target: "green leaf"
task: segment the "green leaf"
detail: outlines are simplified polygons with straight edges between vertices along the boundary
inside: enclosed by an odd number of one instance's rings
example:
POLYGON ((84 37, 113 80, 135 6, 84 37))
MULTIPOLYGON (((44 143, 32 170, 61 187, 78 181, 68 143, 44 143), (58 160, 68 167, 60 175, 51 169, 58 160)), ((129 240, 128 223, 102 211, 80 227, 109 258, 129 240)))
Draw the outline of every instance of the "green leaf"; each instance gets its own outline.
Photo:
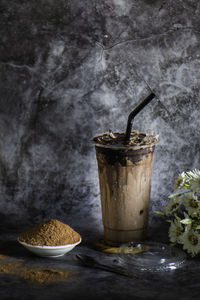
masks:
POLYGON ((181 191, 180 189, 178 193, 172 193, 172 194, 168 196, 168 198, 172 198, 177 197, 190 192, 190 190, 186 189, 182 189, 181 191))
POLYGON ((160 211, 155 211, 153 212, 159 215, 164 216, 166 215, 162 212, 160 211))
POLYGON ((171 198, 169 199, 174 198, 183 194, 184 193, 173 193, 175 194, 171 194, 168 198, 171 198))
POLYGON ((180 221, 181 220, 179 216, 175 213, 174 212, 174 216, 176 220, 180 221))
POLYGON ((194 221, 192 219, 186 218, 184 220, 183 218, 180 222, 180 223, 188 225, 186 224, 190 224, 194 221))
POLYGON ((198 230, 200 229, 200 225, 198 225, 194 228, 198 230))

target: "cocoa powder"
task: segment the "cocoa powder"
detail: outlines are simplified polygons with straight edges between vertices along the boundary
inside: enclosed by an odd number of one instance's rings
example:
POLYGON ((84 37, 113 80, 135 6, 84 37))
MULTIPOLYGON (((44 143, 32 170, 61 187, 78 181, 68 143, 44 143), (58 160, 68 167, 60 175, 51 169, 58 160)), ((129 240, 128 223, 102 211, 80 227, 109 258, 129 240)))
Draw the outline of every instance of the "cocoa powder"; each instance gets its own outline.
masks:
POLYGON ((8 257, 8 256, 4 254, 0 254, 0 259, 4 259, 8 257))
POLYGON ((53 219, 46 221, 30 229, 19 235, 19 240, 28 244, 34 245, 45 246, 57 246, 71 244, 78 242, 80 240, 81 236, 69 226, 57 220, 53 219))
POLYGON ((25 279, 26 281, 35 282, 41 284, 49 284, 54 282, 63 281, 61 280, 72 278, 71 274, 65 271, 60 270, 56 269, 48 269, 35 268, 31 269, 22 269, 19 273, 19 275, 25 279))
POLYGON ((15 261, 9 261, 7 262, 3 261, 5 262, 0 262, 0 273, 9 274, 13 275, 18 276, 29 282, 33 283, 44 284, 50 284, 55 282, 62 281, 68 279, 73 279, 74 277, 72 274, 64 270, 45 268, 32 268, 27 266, 22 263, 15 261))
POLYGON ((16 270, 21 267, 21 263, 17 262, 13 261, 15 262, 9 262, 1 263, 0 266, 0 271, 1 273, 12 274, 16 273, 16 270))

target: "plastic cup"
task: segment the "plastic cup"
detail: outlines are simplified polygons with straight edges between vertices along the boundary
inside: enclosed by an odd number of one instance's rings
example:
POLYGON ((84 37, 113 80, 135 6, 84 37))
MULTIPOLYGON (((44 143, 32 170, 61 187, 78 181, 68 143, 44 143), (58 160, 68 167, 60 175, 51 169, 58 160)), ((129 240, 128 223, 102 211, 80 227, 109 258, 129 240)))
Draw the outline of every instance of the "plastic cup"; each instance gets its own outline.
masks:
POLYGON ((95 143, 96 154, 98 166, 99 181, 100 189, 102 216, 104 231, 104 238, 105 242, 112 245, 116 245, 131 241, 141 241, 145 239, 147 231, 150 194, 154 149, 156 144, 138 146, 118 145, 104 145, 97 143, 95 143))

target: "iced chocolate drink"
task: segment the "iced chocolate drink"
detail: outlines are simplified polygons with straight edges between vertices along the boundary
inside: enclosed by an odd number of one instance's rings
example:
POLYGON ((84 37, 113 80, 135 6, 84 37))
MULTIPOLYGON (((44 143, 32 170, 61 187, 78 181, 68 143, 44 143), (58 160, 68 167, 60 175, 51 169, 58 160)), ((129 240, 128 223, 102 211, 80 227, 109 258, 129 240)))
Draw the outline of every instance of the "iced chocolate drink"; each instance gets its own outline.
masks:
POLYGON ((115 245, 130 241, 139 241, 145 239, 148 220, 148 212, 150 193, 152 169, 154 147, 158 140, 156 136, 132 131, 128 144, 124 144, 124 133, 111 133, 99 135, 94 138, 98 166, 102 213, 104 229, 104 238, 107 243, 115 245))

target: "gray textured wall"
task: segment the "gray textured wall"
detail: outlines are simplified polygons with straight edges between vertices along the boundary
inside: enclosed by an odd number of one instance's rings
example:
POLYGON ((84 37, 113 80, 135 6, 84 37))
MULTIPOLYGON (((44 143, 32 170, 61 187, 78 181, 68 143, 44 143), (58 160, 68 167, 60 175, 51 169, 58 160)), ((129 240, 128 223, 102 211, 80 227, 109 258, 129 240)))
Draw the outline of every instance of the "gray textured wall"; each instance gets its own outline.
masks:
POLYGON ((26 222, 33 223, 44 218, 55 217, 71 224, 76 223, 84 227, 101 226, 101 220, 97 168, 94 149, 90 140, 93 135, 110 130, 125 130, 128 113, 149 93, 145 80, 152 87, 158 97, 135 119, 134 128, 159 134, 160 141, 156 148, 152 183, 151 210, 158 209, 163 205, 172 189, 174 177, 181 171, 199 167, 200 157, 199 146, 200 108, 199 99, 200 77, 200 1, 185 0, 169 1, 154 0, 86 0, 82 1, 60 0, 21 1, 1 0, 0 5, 0 212, 1 222, 14 223, 26 222))

